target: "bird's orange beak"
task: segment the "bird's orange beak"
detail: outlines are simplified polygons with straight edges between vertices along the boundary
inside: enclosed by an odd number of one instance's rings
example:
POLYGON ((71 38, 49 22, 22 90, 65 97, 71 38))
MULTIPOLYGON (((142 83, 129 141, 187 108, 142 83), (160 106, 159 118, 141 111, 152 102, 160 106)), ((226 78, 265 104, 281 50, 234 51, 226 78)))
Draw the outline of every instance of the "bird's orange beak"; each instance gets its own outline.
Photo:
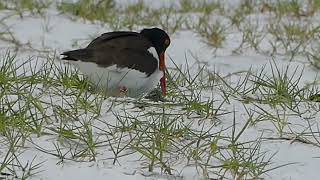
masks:
POLYGON ((163 52, 161 52, 159 56, 159 61, 160 59, 159 66, 159 70, 162 71, 163 71, 163 76, 160 80, 160 85, 163 97, 164 96, 166 95, 166 86, 165 71, 165 53, 163 52))

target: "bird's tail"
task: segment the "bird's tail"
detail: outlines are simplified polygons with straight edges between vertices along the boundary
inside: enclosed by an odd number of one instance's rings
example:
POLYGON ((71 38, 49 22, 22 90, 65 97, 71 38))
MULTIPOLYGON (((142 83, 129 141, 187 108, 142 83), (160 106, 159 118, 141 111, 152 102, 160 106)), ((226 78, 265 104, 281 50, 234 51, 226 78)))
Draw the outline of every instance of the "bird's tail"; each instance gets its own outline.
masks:
POLYGON ((64 52, 60 55, 64 56, 61 58, 62 60, 73 61, 86 61, 91 58, 92 58, 93 55, 92 50, 88 49, 77 49, 79 50, 75 50, 64 52))

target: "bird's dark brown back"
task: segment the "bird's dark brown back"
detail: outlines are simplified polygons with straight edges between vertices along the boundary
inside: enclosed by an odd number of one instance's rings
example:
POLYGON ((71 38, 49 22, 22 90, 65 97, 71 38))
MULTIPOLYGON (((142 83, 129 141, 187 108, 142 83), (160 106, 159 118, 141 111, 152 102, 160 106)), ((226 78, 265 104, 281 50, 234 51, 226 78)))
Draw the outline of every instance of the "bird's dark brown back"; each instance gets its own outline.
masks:
POLYGON ((119 67, 126 67, 138 70, 145 73, 149 76, 155 71, 158 66, 158 62, 155 58, 148 50, 152 45, 150 41, 140 34, 133 32, 111 32, 103 34, 99 37, 93 40, 86 48, 77 50, 69 51, 62 54, 68 56, 63 59, 78 60, 86 62, 92 62, 96 64, 101 67, 107 67, 115 64, 119 67))

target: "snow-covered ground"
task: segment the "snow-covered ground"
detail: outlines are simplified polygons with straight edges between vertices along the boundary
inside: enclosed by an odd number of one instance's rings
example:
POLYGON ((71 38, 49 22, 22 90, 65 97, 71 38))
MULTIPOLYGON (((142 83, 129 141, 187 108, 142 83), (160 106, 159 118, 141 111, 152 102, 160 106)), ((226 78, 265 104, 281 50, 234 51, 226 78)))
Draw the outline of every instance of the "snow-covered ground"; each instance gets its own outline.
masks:
MULTIPOLYGON (((41 163, 37 174, 30 176, 30 179, 54 180, 73 179, 85 180, 90 179, 183 179, 187 180, 208 178, 202 174, 208 173, 210 178, 216 177, 210 168, 220 165, 217 159, 210 160, 208 169, 202 169, 197 162, 187 163, 188 148, 181 148, 181 152, 172 153, 172 162, 168 163, 172 169, 173 175, 168 175, 159 168, 155 168, 154 172, 148 172, 148 161, 139 153, 130 154, 130 150, 119 154, 124 156, 119 158, 114 165, 113 162, 116 140, 122 141, 119 133, 109 126, 118 126, 119 117, 132 116, 142 122, 147 121, 152 121, 152 118, 142 115, 147 112, 159 112, 161 105, 153 107, 145 107, 145 110, 135 107, 134 99, 120 98, 108 98, 102 102, 101 115, 94 118, 81 111, 79 122, 73 122, 75 127, 81 126, 86 121, 91 125, 95 140, 100 143, 96 145, 95 159, 91 161, 85 158, 77 161, 72 160, 71 149, 77 143, 71 142, 62 143, 58 135, 48 130, 43 130, 49 134, 39 136, 33 135, 27 138, 18 158, 21 164, 28 166, 34 158, 33 164, 41 163), (62 153, 67 155, 63 161, 50 153, 57 153, 55 146, 60 143, 62 153), (115 138, 113 147, 108 146, 108 133, 115 138), (117 100, 129 102, 116 105, 117 100)), ((319 179, 320 149, 320 138, 318 126, 320 116, 316 108, 310 108, 310 104, 318 108, 317 102, 300 102, 298 107, 292 108, 302 113, 297 113, 291 110, 273 108, 267 104, 261 103, 243 103, 239 94, 231 95, 228 102, 222 103, 224 95, 219 87, 212 90, 206 89, 202 91, 203 99, 212 98, 216 101, 212 108, 217 109, 222 102, 221 109, 229 113, 216 117, 199 118, 192 114, 188 117, 172 115, 180 125, 187 125, 191 124, 190 129, 206 132, 202 129, 208 129, 209 134, 221 132, 221 136, 232 136, 232 127, 235 127, 237 134, 250 118, 255 119, 261 121, 249 124, 239 138, 239 142, 248 142, 252 143, 261 141, 261 146, 254 158, 262 158, 266 154, 265 160, 257 159, 256 163, 270 159, 270 163, 265 170, 271 169, 261 177, 267 179, 286 179, 290 180, 311 179, 319 179), (277 124, 271 115, 285 121, 281 135, 277 129, 277 124), (265 114, 270 113, 269 119, 261 114, 265 114), (273 170, 272 168, 282 166, 273 170)), ((317 80, 318 71, 309 64, 305 56, 297 55, 289 62, 290 56, 282 55, 271 56, 267 53, 258 53, 252 49, 244 50, 240 53, 233 52, 241 43, 241 33, 234 29, 228 29, 223 47, 216 50, 206 44, 202 38, 197 34, 188 30, 179 31, 171 36, 171 45, 167 51, 167 64, 169 68, 176 68, 170 58, 178 65, 183 65, 187 62, 190 66, 196 62, 201 65, 205 65, 206 71, 217 73, 233 86, 237 87, 236 83, 243 79, 246 71, 259 72, 263 69, 266 74, 272 76, 272 71, 276 67, 282 72, 289 65, 288 74, 294 76, 293 81, 297 79, 302 71, 301 79, 298 84, 301 89, 306 84, 317 80)), ((42 17, 36 15, 21 17, 14 15, 4 21, 18 41, 25 45, 18 52, 16 60, 23 61, 30 57, 32 62, 41 62, 48 61, 47 56, 51 57, 64 51, 84 46, 94 37, 111 30, 107 25, 96 24, 79 19, 75 21, 60 13, 54 8, 49 8, 42 17)), ((166 108, 166 112, 174 114, 185 113, 182 107, 172 105, 171 110, 166 108)), ((55 106, 61 104, 63 95, 52 95, 55 106)), ((267 50, 272 48, 268 43, 270 39, 265 38, 259 46, 267 50)), ((11 45, 6 42, 0 41, 3 56, 11 45)), ((252 15, 251 20, 258 19, 260 26, 265 16, 252 15)), ((126 135, 120 147, 122 148, 131 139, 126 135)), ((5 147, 0 147, 0 157, 5 158, 5 147)), ((188 138, 181 138, 181 144, 187 145, 188 138)), ((194 77, 198 69, 193 67, 190 71, 194 77)), ((222 151, 222 157, 227 157, 230 152, 222 151)), ((251 152, 249 150, 242 155, 249 158, 251 152)), ((228 145, 227 141, 222 140, 219 146, 228 145)), ((6 16, 9 12, 0 11, 0 16, 6 16)), ((59 121, 48 127, 59 127, 59 121)), ((250 98, 259 98, 251 93, 250 98)), ((50 101, 48 97, 40 97, 46 100, 50 101)), ((59 64, 58 56, 55 61, 59 64)), ((241 180, 245 177, 237 177, 241 180)), ((225 91, 231 93, 230 89, 225 91)), ((10 173, 6 168, 5 172, 10 173)), ((228 175, 233 174, 227 171, 228 175)))

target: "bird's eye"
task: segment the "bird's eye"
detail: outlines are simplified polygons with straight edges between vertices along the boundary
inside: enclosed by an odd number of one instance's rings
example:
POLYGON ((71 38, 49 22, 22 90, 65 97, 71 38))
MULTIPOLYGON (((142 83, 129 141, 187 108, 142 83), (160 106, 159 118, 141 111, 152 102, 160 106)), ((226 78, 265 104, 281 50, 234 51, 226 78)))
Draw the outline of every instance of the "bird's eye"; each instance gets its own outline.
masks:
POLYGON ((170 40, 168 39, 167 38, 164 42, 164 43, 167 48, 170 44, 170 40))

